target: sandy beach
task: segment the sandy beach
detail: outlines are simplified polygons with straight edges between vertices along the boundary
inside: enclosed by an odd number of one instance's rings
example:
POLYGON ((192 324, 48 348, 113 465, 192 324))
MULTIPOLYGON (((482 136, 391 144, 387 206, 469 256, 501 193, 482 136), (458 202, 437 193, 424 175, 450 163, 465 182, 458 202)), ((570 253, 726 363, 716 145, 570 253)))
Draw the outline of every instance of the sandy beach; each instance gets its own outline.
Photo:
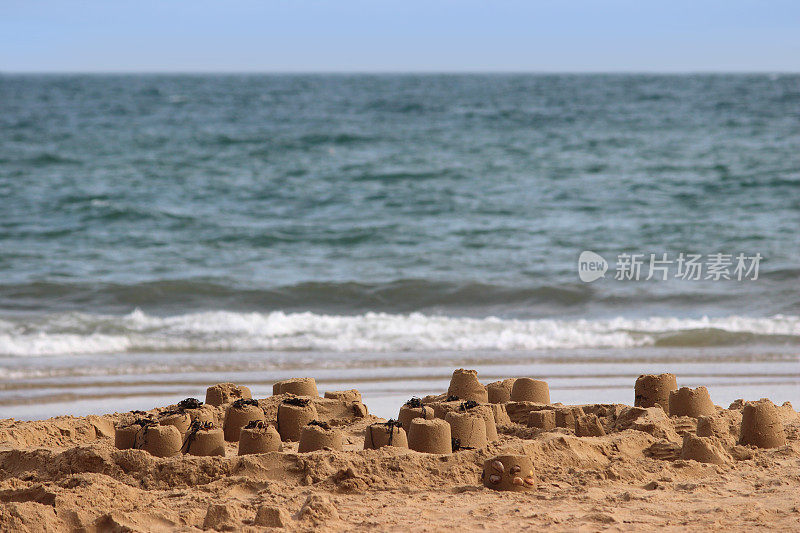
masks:
POLYGON ((251 401, 249 388, 232 385, 210 387, 203 405, 185 402, 138 412, 76 417, 62 416, 39 421, 0 420, 0 523, 4 531, 171 531, 217 530, 258 531, 271 526, 293 531, 425 531, 468 530, 639 531, 647 529, 711 531, 800 530, 800 416, 789 403, 735 401, 729 406, 714 406, 705 388, 681 388, 681 378, 653 376, 636 380, 636 407, 615 403, 568 405, 550 402, 548 385, 528 378, 479 384, 472 372, 455 371, 447 391, 394 406, 409 434, 371 414, 357 391, 316 393, 314 381, 275 384, 273 394, 251 401), (257 453, 238 456, 240 443, 228 440, 210 456, 190 455, 186 446, 219 432, 220 443, 224 437, 271 434, 284 438, 257 453), (520 491, 505 491, 503 466, 491 460, 507 456, 528 461, 533 466, 506 486, 520 491), (455 451, 433 450, 427 427, 461 436, 455 451), (181 449, 158 448, 155 435, 174 434, 181 449), (365 450, 365 434, 371 446, 380 445, 387 427, 397 439, 389 446, 365 450), (313 411, 316 426, 294 421, 304 410, 313 411), (294 423, 303 432, 299 443, 287 438, 294 423), (135 439, 125 444, 120 437, 130 428, 135 439), (465 434, 460 421, 471 421, 473 427, 465 434), (300 453, 297 446, 317 447, 321 449, 300 453), (406 441, 414 448, 441 452, 426 453, 403 446, 406 441))

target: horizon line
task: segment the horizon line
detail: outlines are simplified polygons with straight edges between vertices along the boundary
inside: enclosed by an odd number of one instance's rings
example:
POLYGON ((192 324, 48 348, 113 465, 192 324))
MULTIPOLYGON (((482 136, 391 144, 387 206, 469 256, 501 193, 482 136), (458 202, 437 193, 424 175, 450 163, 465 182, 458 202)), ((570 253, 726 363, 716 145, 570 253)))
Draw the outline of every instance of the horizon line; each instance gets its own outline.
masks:
POLYGON ((800 70, 643 70, 383 70, 379 71, 361 70, 95 70, 49 70, 33 71, 0 69, 0 75, 526 75, 693 75, 800 75, 800 70))

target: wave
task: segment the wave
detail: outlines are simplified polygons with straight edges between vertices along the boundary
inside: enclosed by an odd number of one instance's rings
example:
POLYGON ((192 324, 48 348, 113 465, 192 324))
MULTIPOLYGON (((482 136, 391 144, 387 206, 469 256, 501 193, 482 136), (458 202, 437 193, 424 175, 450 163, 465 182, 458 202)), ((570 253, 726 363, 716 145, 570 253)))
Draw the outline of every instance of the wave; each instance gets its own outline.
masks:
POLYGON ((316 314, 311 312, 289 313, 278 311, 267 313, 242 313, 227 311, 212 311, 164 317, 149 315, 138 309, 128 315, 98 315, 82 313, 62 313, 32 317, 8 317, 0 322, 0 355, 8 357, 139 352, 242 352, 265 351, 298 352, 517 351, 594 348, 633 348, 651 346, 712 346, 736 344, 800 344, 800 317, 778 315, 768 318, 736 317, 692 319, 659 317, 640 319, 573 320, 539 319, 462 318, 415 313, 407 314, 368 313, 354 316, 316 314))
POLYGON ((413 279, 403 279, 379 283, 339 282, 308 282, 264 288, 243 287, 221 280, 193 279, 151 281, 129 284, 107 283, 70 283, 36 282, 0 285, 0 308, 11 310, 84 310, 90 307, 95 311, 126 312, 136 307, 150 309, 185 309, 200 310, 224 308, 238 310, 309 310, 318 312, 357 313, 380 311, 396 313, 418 311, 438 307, 448 308, 476 306, 482 308, 486 306, 522 307, 542 304, 564 306, 586 303, 594 297, 594 289, 586 284, 573 284, 520 287, 474 282, 454 282, 413 279))

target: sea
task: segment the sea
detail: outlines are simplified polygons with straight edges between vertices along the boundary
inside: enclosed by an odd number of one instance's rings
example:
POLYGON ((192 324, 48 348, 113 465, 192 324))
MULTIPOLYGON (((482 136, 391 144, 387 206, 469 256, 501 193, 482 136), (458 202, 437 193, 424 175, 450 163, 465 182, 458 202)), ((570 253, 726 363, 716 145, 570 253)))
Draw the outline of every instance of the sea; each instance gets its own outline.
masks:
POLYGON ((443 392, 454 368, 476 368, 483 382, 528 375, 548 381, 554 403, 633 402, 633 381, 642 373, 674 372, 680 386, 707 386, 716 404, 763 397, 800 404, 800 75, 463 74, 0 75, 0 418, 31 419, 150 408, 204 395, 207 386, 228 380, 248 385, 256 398, 270 395, 273 381, 294 376, 316 376, 320 391, 358 388, 373 413, 389 418, 410 397, 443 392))

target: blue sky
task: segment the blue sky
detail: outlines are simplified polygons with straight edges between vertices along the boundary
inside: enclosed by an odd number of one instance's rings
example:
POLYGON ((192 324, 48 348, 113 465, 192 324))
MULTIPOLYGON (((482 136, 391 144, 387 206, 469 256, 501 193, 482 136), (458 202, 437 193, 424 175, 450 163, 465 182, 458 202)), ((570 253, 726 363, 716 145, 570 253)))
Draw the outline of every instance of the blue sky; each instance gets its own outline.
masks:
POLYGON ((0 0, 0 71, 165 72, 452 71, 550 71, 571 72, 598 71, 800 71, 800 0, 659 1, 583 0, 400 0, 393 2, 378 0, 278 0, 209 2, 201 0, 93 0, 72 2, 51 0, 0 0))

